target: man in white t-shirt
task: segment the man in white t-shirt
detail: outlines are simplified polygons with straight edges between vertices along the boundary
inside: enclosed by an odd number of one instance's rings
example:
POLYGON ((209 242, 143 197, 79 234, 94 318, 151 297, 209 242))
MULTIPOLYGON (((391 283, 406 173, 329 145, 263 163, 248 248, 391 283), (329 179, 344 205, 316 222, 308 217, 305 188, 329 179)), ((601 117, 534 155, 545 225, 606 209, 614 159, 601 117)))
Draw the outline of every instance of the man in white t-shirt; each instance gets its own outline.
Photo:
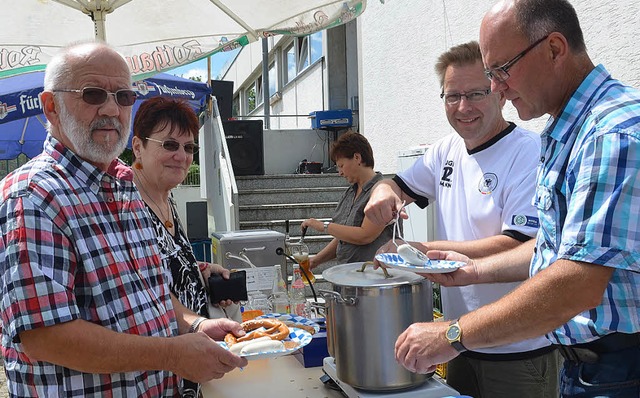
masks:
MULTIPOLYGON (((436 142, 411 168, 377 184, 365 209, 365 214, 377 223, 387 223, 403 201, 423 207, 435 201, 437 241, 413 244, 424 252, 434 249, 455 250, 474 259, 510 249, 535 237, 538 227, 537 212, 532 204, 536 168, 540 154, 540 136, 504 120, 502 113, 506 99, 501 92, 491 92, 491 82, 486 78, 478 42, 470 42, 452 48, 439 57, 436 68, 441 81, 443 102, 449 123, 457 131, 436 142)), ((442 288, 443 312, 452 325, 448 330, 452 346, 463 353, 448 364, 447 383, 461 393, 477 398, 558 397, 558 357, 553 347, 544 336, 512 344, 468 352, 455 337, 457 319, 464 314, 500 298, 516 287, 519 283, 501 283, 442 288)), ((377 252, 395 252, 395 246, 390 241, 377 252)))

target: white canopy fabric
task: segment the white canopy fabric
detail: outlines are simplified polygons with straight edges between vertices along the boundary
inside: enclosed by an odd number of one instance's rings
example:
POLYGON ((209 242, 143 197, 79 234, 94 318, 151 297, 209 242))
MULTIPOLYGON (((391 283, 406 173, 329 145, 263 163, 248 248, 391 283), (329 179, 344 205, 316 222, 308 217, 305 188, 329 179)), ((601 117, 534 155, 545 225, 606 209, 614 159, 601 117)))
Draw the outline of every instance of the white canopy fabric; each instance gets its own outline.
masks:
POLYGON ((0 24, 2 31, 0 38, 0 78, 44 69, 48 61, 62 47, 73 42, 99 38, 114 46, 126 59, 135 78, 143 78, 199 60, 219 51, 228 51, 263 37, 280 34, 289 35, 306 35, 351 21, 364 11, 366 0, 0 0, 0 24))

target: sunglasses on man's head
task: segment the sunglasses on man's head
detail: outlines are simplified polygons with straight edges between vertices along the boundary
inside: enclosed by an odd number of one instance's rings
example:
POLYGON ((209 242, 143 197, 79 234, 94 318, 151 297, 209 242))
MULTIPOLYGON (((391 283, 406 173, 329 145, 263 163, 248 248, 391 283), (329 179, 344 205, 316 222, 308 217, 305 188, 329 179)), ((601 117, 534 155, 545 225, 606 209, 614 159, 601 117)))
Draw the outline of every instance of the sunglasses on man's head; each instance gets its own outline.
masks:
POLYGON ((51 92, 66 92, 81 93, 83 101, 91 105, 102 105, 107 101, 108 95, 114 95, 117 104, 124 107, 132 106, 135 102, 138 94, 133 90, 129 89, 122 89, 115 92, 110 92, 102 88, 94 87, 86 87, 82 89, 56 89, 51 92))
POLYGON ((180 146, 182 146, 187 154, 194 154, 199 151, 199 146, 194 143, 190 143, 182 144, 174 140, 166 140, 162 141, 146 137, 146 140, 155 142, 160 143, 162 148, 170 152, 175 152, 179 150, 180 146))

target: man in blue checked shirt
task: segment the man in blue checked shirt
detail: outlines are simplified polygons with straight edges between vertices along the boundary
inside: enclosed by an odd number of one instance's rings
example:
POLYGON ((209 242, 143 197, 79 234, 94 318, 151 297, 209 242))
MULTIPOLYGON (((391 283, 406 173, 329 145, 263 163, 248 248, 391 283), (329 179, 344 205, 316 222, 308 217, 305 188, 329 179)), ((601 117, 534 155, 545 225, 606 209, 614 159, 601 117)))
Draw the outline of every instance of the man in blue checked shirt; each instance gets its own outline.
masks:
POLYGON ((542 148, 533 203, 538 209, 540 228, 535 241, 528 242, 509 252, 490 257, 472 260, 453 252, 428 252, 431 258, 467 261, 467 265, 450 274, 425 274, 432 280, 448 286, 526 280, 522 284, 500 300, 462 316, 457 324, 431 323, 429 328, 408 328, 396 341, 396 359, 408 369, 423 373, 433 371, 436 365, 456 357, 459 351, 506 344, 543 334, 558 347, 565 359, 561 377, 561 396, 566 397, 640 397, 640 389, 640 210, 640 91, 613 79, 602 65, 594 66, 588 55, 575 9, 565 0, 503 0, 486 14, 481 24, 480 43, 484 63, 493 91, 502 91, 516 108, 521 118, 526 120, 547 114, 552 115, 542 134, 542 148))

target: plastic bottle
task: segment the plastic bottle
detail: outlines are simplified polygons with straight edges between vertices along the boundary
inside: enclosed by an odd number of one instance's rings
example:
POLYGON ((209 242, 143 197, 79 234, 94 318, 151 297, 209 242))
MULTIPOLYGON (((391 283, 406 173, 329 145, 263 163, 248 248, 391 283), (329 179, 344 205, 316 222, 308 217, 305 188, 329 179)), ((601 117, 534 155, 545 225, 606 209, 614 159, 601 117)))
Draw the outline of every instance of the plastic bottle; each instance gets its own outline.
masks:
POLYGON ((277 313, 284 314, 290 313, 290 304, 285 282, 282 276, 281 267, 280 263, 274 266, 274 277, 272 291, 271 296, 269 297, 272 306, 273 312, 277 313))
POLYGON ((305 287, 299 265, 294 263, 293 268, 293 277, 291 287, 291 313, 302 317, 309 318, 309 306, 305 294, 305 287))

